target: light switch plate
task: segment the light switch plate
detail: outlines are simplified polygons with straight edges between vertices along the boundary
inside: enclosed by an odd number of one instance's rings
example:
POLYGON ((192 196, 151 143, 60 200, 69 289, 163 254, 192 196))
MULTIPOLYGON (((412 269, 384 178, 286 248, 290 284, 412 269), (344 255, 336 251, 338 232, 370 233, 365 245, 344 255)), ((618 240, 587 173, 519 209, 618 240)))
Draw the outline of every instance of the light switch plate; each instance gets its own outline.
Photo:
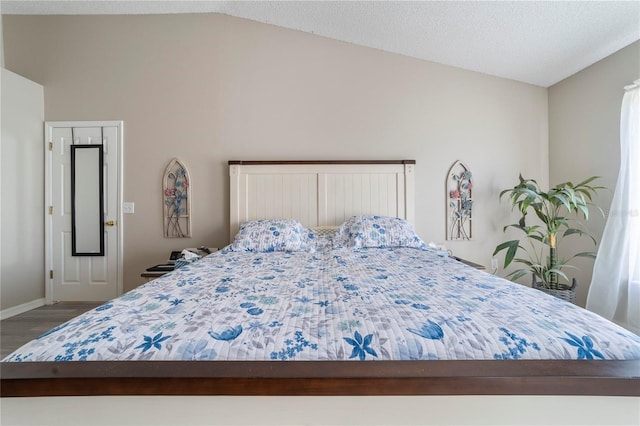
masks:
POLYGON ((135 207, 134 202, 124 202, 123 205, 123 213, 128 214, 133 214, 135 210, 135 207))

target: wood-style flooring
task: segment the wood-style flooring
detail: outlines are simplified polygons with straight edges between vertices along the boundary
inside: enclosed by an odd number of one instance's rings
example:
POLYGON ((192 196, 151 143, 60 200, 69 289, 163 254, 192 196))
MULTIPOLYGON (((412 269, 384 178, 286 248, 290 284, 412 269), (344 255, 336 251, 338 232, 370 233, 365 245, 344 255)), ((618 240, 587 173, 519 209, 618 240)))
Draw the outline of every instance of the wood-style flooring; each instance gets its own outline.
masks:
POLYGON ((0 346, 1 358, 5 357, 24 344, 55 327, 67 321, 72 318, 98 306, 103 303, 83 302, 61 302, 56 304, 44 306, 0 321, 0 346))

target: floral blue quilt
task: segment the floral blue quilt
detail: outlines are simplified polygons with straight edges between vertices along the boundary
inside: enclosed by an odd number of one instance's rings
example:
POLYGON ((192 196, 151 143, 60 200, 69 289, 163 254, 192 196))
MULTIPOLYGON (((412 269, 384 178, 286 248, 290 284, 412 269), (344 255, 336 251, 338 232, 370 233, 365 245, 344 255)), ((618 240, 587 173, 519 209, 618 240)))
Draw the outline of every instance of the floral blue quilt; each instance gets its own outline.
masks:
POLYGON ((420 248, 328 248, 321 250, 286 252, 238 252, 223 250, 157 279, 51 330, 9 355, 4 361, 151 360, 420 360, 537 359, 640 359, 640 338, 595 314, 543 293, 472 268, 432 250, 420 248))

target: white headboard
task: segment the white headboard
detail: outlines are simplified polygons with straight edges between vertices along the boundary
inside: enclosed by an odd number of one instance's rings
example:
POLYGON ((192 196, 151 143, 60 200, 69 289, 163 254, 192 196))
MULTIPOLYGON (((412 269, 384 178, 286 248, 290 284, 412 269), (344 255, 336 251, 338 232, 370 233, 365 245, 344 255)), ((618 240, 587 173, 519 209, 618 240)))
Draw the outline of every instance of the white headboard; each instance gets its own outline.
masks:
POLYGON ((353 215, 366 214, 377 214, 403 218, 414 224, 414 192, 415 160, 383 160, 374 161, 229 161, 230 185, 230 236, 232 241, 242 223, 250 220, 278 218, 291 218, 299 220, 305 227, 337 226, 353 215))

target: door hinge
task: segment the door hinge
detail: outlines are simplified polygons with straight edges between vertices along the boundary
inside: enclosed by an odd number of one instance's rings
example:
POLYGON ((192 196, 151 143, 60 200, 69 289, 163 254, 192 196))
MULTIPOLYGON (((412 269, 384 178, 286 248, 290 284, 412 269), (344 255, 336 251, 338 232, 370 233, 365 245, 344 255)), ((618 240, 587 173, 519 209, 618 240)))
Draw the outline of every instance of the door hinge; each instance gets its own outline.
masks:
POLYGON ((52 215, 53 215, 54 211, 54 207, 53 206, 49 206, 49 214, 52 215))
POLYGON ((54 278, 54 274, 53 270, 50 270, 49 274, 49 278, 52 279, 54 278))
POLYGON ((49 144, 49 151, 52 151, 53 149, 53 142, 50 141, 49 144))

